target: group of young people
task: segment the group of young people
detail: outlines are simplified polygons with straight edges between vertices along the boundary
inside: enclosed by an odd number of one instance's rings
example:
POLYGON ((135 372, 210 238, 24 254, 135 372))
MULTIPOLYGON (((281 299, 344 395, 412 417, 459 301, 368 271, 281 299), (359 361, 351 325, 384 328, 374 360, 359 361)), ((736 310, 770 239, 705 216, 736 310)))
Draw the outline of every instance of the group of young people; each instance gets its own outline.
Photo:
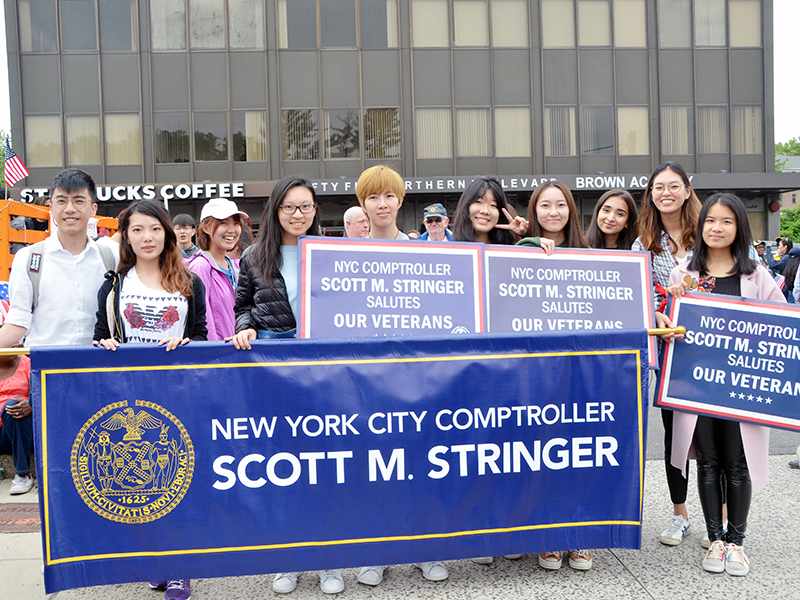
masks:
MULTIPOLYGON (((298 239, 304 235, 320 235, 320 216, 313 184, 302 177, 286 177, 277 183, 263 210, 258 237, 239 259, 233 257, 250 219, 231 200, 210 200, 201 211, 196 250, 190 247, 194 221, 172 224, 162 204, 151 200, 136 201, 121 213, 117 242, 104 238, 94 241, 86 236, 86 224, 97 208, 94 181, 83 171, 69 169, 58 175, 51 189, 53 219, 58 231, 39 248, 20 250, 11 274, 11 309, 0 333, 0 347, 9 347, 26 335, 26 345, 94 343, 112 351, 125 342, 156 343, 171 351, 193 340, 228 340, 238 349, 249 350, 254 339, 295 338, 298 319, 298 239), (39 254, 42 277, 37 289, 30 274, 31 254, 39 254), (109 251, 113 257, 113 268, 107 268, 109 251)), ((631 195, 623 189, 610 190, 597 201, 587 232, 581 230, 576 204, 569 188, 558 180, 542 184, 533 191, 525 218, 514 213, 497 176, 476 177, 462 194, 453 218, 453 241, 539 246, 551 255, 559 248, 596 248, 651 251, 657 325, 669 328, 673 325, 663 310, 667 294, 679 297, 697 281, 703 291, 779 301, 784 297, 765 268, 749 256, 753 244, 744 204, 730 193, 714 194, 701 206, 684 169, 677 163, 663 163, 653 172, 643 195, 641 216, 631 195)), ((745 575, 750 565, 742 547, 752 491, 766 485, 768 428, 663 410, 667 477, 674 514, 660 541, 668 545, 680 544, 691 528, 686 506, 689 456, 697 456, 698 488, 706 524, 709 550, 702 566, 709 571, 745 575)), ((395 224, 406 190, 401 176, 386 165, 368 168, 357 181, 357 198, 369 222, 369 239, 409 239, 395 224)), ((587 549, 541 552, 538 563, 546 569, 560 569, 565 553, 571 568, 589 570, 593 561, 587 549)), ((154 589, 165 589, 165 600, 188 600, 190 580, 150 581, 154 589)), ((319 571, 321 591, 334 594, 345 589, 340 570, 319 571)), ((30 404, 26 397, 3 407, 2 420, 30 418, 30 404)), ((426 579, 439 582, 449 576, 441 561, 417 563, 426 579)), ((362 567, 357 580, 370 586, 382 583, 385 565, 362 567)), ((273 590, 284 594, 295 589, 299 572, 275 574, 273 590)), ((0 365, 0 386, 27 366, 22 359, 0 365)), ((17 473, 25 475, 31 442, 26 441, 17 473)), ((475 563, 489 564, 493 557, 477 557, 475 563)), ((671 344, 681 336, 666 335, 664 341, 671 344)))

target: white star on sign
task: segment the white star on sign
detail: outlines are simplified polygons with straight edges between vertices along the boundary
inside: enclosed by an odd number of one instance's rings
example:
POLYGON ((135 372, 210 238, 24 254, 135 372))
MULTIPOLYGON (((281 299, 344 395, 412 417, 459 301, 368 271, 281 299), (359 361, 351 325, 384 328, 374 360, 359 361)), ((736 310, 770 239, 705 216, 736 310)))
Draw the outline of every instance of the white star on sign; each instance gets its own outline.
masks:
POLYGON ((744 399, 745 397, 746 396, 742 393, 739 394, 739 399, 744 399))
POLYGON ((759 396, 757 397, 756 398, 757 402, 762 402, 763 398, 764 397, 759 396))
POLYGON ((730 391, 730 397, 732 398, 736 398, 736 394, 733 390, 731 393, 730 391))
POLYGON ((768 397, 767 399, 766 397, 766 402, 767 404, 771 404, 772 400, 772 399, 768 397))
POLYGON ((749 401, 753 401, 754 397, 753 395, 749 395, 748 398, 749 401))

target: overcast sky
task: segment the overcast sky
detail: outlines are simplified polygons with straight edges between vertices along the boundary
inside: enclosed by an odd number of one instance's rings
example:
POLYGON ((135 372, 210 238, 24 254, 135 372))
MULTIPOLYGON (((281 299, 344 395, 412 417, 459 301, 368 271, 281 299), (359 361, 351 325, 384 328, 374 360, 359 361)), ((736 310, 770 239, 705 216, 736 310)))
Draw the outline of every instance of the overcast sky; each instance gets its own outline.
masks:
MULTIPOLYGON (((797 42, 798 26, 800 22, 800 0, 774 0, 774 46, 775 142, 785 142, 794 137, 800 137, 800 78, 798 68, 800 61, 800 46, 797 42)), ((4 11, 0 9, 0 82, 8 81, 4 17, 4 11)), ((8 133, 11 127, 8 91, 5 87, 0 90, 0 127, 8 133)))

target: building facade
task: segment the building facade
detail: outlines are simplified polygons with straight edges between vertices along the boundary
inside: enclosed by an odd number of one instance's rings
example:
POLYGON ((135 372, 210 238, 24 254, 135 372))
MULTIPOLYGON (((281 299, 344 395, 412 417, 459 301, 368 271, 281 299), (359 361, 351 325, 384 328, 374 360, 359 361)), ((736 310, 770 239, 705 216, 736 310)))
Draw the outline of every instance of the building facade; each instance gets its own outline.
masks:
MULTIPOLYGON (((72 165, 89 171, 98 183, 114 186, 244 183, 246 208, 257 218, 270 182, 292 173, 322 182, 353 179, 366 167, 388 163, 408 178, 459 178, 491 173, 509 177, 646 175, 663 160, 677 160, 692 174, 773 172, 772 0, 59 0, 19 0, 5 3, 14 147, 31 171, 26 188, 43 188, 61 168, 72 165)), ((421 206, 436 200, 455 206, 457 190, 412 190, 402 220, 408 229, 421 220, 421 206)), ((738 190, 759 213, 754 228, 769 229, 769 204, 780 192, 777 186, 738 190)), ((324 222, 332 227, 355 196, 322 189, 324 222)), ((202 195, 172 199, 171 207, 197 213, 202 195)), ((582 214, 603 190, 579 192, 582 214)), ((525 210, 530 188, 511 193, 518 210, 525 210)), ((120 210, 110 205, 129 196, 110 196, 106 213, 120 210)))

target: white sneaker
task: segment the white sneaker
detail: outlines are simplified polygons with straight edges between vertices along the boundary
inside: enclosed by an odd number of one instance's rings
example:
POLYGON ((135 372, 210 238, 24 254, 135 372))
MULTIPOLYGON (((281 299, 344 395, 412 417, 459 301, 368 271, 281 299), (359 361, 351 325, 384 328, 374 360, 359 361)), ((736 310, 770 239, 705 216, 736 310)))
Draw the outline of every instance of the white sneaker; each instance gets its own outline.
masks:
POLYGON ((448 578, 449 575, 447 570, 441 561, 427 561, 429 562, 415 563, 415 565, 422 570, 423 577, 427 580, 432 581, 442 581, 448 578))
POLYGON ((711 544, 706 556, 702 563, 703 569, 709 572, 716 573, 723 573, 726 569, 726 547, 724 542, 720 540, 716 540, 711 544))
POLYGON ((542 568, 553 570, 560 569, 562 565, 562 551, 556 551, 554 552, 544 552, 539 554, 539 563, 542 568))
POLYGON ((297 585, 297 579, 301 572, 287 572, 285 573, 278 573, 274 576, 272 587, 274 592, 279 593, 289 593, 295 590, 297 585))
POLYGON ((735 576, 746 576, 750 571, 749 561, 744 551, 742 546, 734 544, 727 544, 725 548, 726 557, 725 564, 725 571, 729 574, 735 576))
POLYGON ((470 560, 475 563, 478 564, 484 565, 488 565, 493 563, 494 558, 490 556, 486 557, 479 557, 471 558, 470 560))
POLYGON ((517 560, 523 557, 525 555, 521 554, 514 554, 510 555, 504 555, 504 558, 511 560, 517 560))
POLYGON ((342 571, 338 570, 323 570, 319 571, 320 583, 320 589, 327 594, 334 594, 342 592, 345 588, 341 572, 342 571))
POLYGON ((368 585, 375 586, 379 585, 382 581, 384 572, 386 568, 385 566, 369 566, 361 568, 361 569, 357 578, 358 582, 368 585))
POLYGON ((24 475, 15 475, 14 479, 11 485, 9 493, 11 495, 21 495, 30 492, 34 485, 34 479, 28 474, 24 475))
POLYGON ((663 531, 660 536, 660 540, 662 544, 674 546, 680 545, 685 537, 690 533, 690 521, 679 515, 673 515, 672 520, 668 528, 663 531))

